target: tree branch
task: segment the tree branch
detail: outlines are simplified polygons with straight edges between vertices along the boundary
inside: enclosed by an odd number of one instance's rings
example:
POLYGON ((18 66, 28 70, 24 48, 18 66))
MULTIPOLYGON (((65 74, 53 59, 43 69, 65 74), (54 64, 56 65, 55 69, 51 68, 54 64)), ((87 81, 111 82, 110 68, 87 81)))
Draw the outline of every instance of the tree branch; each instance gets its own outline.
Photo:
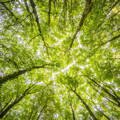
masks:
POLYGON ((84 105, 87 110, 93 119, 94 120, 98 120, 94 114, 91 110, 89 106, 87 104, 82 98, 75 90, 71 89, 72 93, 73 91, 74 93, 84 105))
POLYGON ((95 84, 94 85, 99 87, 106 93, 116 102, 117 102, 117 106, 120 107, 120 98, 119 100, 120 96, 119 98, 116 94, 116 97, 114 94, 110 93, 110 91, 106 88, 102 86, 96 81, 88 76, 89 75, 83 75, 85 76, 91 81, 95 84))
POLYGON ((3 118, 8 112, 10 110, 18 103, 28 94, 29 94, 29 92, 32 86, 28 87, 22 94, 22 95, 17 98, 10 104, 9 103, 9 107, 8 105, 6 109, 3 109, 5 110, 0 113, 0 118, 3 118))
POLYGON ((48 15, 48 24, 50 28, 51 17, 50 19, 51 15, 51 6, 52 0, 49 0, 48 7, 49 8, 48 15))
POLYGON ((20 71, 15 72, 4 77, 1 77, 0 80, 0 86, 1 86, 7 82, 16 78, 23 74, 25 74, 25 73, 30 71, 34 69, 37 69, 44 68, 48 65, 50 64, 44 64, 46 65, 38 66, 34 66, 31 68, 27 68, 23 70, 18 70, 20 71))
MULTIPOLYGON (((105 114, 103 110, 99 109, 96 107, 95 108, 107 119, 110 120, 110 118, 105 114)), ((94 105, 95 106, 96 106, 96 105, 93 100, 91 100, 94 105)))
POLYGON ((105 16, 105 17, 99 25, 98 23, 98 26, 96 30, 96 31, 99 30, 100 27, 104 24, 106 19, 108 15, 111 11, 120 1, 118 0, 114 3, 113 4, 110 8, 109 13, 108 11, 106 15, 105 16))
POLYGON ((4 106, 0 111, 0 113, 4 111, 7 106, 9 105, 12 100, 11 98, 4 106))
POLYGON ((76 120, 75 115, 75 114, 72 104, 70 106, 71 108, 73 120, 76 120))
POLYGON ((37 118, 37 120, 39 120, 41 116, 42 113, 47 105, 47 100, 46 102, 42 108, 37 118))
POLYGON ((24 0, 24 2, 27 12, 31 14, 29 7, 26 0, 24 0))
POLYGON ((16 21, 18 19, 14 14, 4 3, 3 1, 2 3, 1 3, 4 7, 11 15, 15 17, 16 21))
POLYGON ((70 45, 69 49, 71 49, 74 41, 75 40, 78 33, 81 29, 83 25, 85 20, 90 12, 91 12, 92 6, 92 0, 86 0, 85 8, 84 9, 81 20, 80 21, 78 27, 71 40, 72 40, 70 45))
POLYGON ((9 3, 14 1, 16 0, 9 0, 11 1, 0 2, 0 4, 7 3, 9 3))
POLYGON ((103 46, 108 43, 113 41, 119 38, 120 36, 120 34, 107 41, 101 44, 97 49, 103 46))
POLYGON ((90 56, 90 57, 94 55, 97 51, 97 50, 108 43, 112 42, 113 41, 114 41, 120 37, 120 34, 116 35, 118 36, 115 36, 109 40, 105 42, 102 43, 95 48, 93 50, 90 56))
MULTIPOLYGON (((3 6, 11 15, 13 17, 16 19, 17 22, 19 18, 17 17, 16 16, 6 5, 4 2, 0 4, 4 5, 3 6)), ((22 25, 20 26, 23 26, 22 23, 18 23, 22 25)))
POLYGON ((41 26, 40 25, 38 16, 37 11, 35 7, 36 6, 33 0, 30 0, 31 8, 32 6, 33 13, 35 17, 38 29, 39 32, 45 47, 46 47, 46 51, 47 49, 47 45, 45 41, 44 37, 42 33, 41 26))

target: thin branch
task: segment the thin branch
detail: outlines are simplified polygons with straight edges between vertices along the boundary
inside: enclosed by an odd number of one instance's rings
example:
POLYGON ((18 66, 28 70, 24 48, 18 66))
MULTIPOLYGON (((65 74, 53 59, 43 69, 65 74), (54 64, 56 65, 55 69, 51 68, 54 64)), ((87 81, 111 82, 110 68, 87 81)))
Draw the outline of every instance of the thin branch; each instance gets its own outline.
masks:
POLYGON ((75 90, 71 89, 72 93, 73 91, 74 93, 84 105, 87 110, 93 119, 94 120, 98 120, 90 108, 87 104, 82 98, 75 90))
POLYGON ((41 116, 42 113, 47 105, 47 101, 42 108, 37 118, 37 120, 39 120, 41 116))
MULTIPOLYGON (((3 6, 11 15, 13 17, 17 20, 15 21, 18 22, 21 26, 23 26, 21 22, 19 23, 18 20, 20 18, 16 17, 16 16, 6 5, 5 3, 1 3, 3 6)), ((8 25, 8 27, 9 27, 9 26, 8 25)), ((7 27, 7 29, 8 29, 8 28, 7 27)))
POLYGON ((97 49, 105 45, 106 44, 111 42, 119 38, 120 36, 120 34, 107 41, 101 44, 97 49))
POLYGON ((37 34, 37 35, 30 39, 28 42, 29 43, 34 39, 40 35, 41 34, 37 34))
POLYGON ((99 25, 98 23, 98 26, 96 30, 96 31, 99 30, 100 26, 101 26, 105 23, 105 19, 106 19, 108 15, 115 6, 116 8, 116 6, 120 1, 118 0, 110 7, 110 8, 109 12, 106 14, 104 19, 103 20, 99 25))
POLYGON ((115 36, 109 40, 105 42, 102 43, 95 48, 93 50, 89 57, 94 56, 92 55, 96 54, 97 50, 108 43, 109 43, 118 39, 119 37, 120 39, 120 34, 116 35, 118 36, 115 36))
MULTIPOLYGON (((104 111, 99 109, 96 107, 95 107, 106 119, 111 120, 104 112, 104 111)), ((91 101, 94 105, 95 106, 97 105, 95 103, 92 99, 91 101)))
MULTIPOLYGON (((41 27, 39 21, 39 19, 36 8, 34 7, 36 6, 33 0, 30 0, 31 8, 32 6, 33 13, 35 17, 38 29, 39 32, 45 47, 46 47, 46 51, 47 49, 47 45, 45 41, 44 37, 42 33, 41 27)), ((48 52, 48 51, 47 50, 47 52, 48 52)))
POLYGON ((10 9, 3 3, 1 3, 8 12, 13 16, 14 16, 16 20, 18 19, 10 9))
POLYGON ((85 20, 90 12, 91 12, 92 6, 92 0, 86 0, 85 8, 84 9, 81 20, 80 21, 78 27, 71 40, 72 40, 70 45, 69 49, 71 49, 74 41, 75 40, 78 33, 81 29, 85 21, 85 20))
POLYGON ((114 101, 113 101, 110 99, 106 97, 104 96, 106 95, 100 94, 99 89, 100 88, 94 84, 91 84, 88 80, 88 82, 93 89, 94 90, 98 93, 103 97, 105 98, 113 104, 117 106, 119 105, 114 101), (94 87, 96 86, 97 88, 94 87))
POLYGON ((24 0, 24 2, 26 9, 28 13, 31 13, 28 5, 26 0, 24 0))
POLYGON ((76 120, 75 114, 72 104, 70 104, 71 109, 72 113, 73 120, 76 120))
POLYGON ((26 15, 28 16, 24 16, 26 17, 20 20, 18 21, 20 22, 17 21, 13 24, 6 26, 6 30, 10 29, 8 28, 19 24, 23 26, 22 23, 23 22, 30 16, 32 15, 30 14, 26 15))
POLYGON ((48 24, 50 28, 51 16, 51 6, 52 0, 49 0, 48 7, 49 8, 48 15, 48 24))
POLYGON ((0 2, 0 4, 7 3, 9 3, 14 1, 16 0, 9 0, 11 1, 0 2))
MULTIPOLYGON (((94 90, 99 93, 99 90, 98 89, 100 89, 96 85, 91 84, 90 82, 88 82, 93 89, 94 90), (97 88, 94 87, 96 86, 97 88), (97 88, 98 88, 98 89, 97 88)), ((115 105, 118 106, 118 104, 114 102, 112 100, 104 96, 103 94, 100 94, 103 97, 105 98, 113 104, 115 105)))
POLYGON ((106 93, 116 102, 117 102, 117 106, 120 107, 120 100, 118 99, 119 97, 117 95, 117 97, 111 93, 110 94, 109 90, 102 86, 96 81, 88 76, 89 75, 83 75, 85 76, 96 85, 99 87, 106 93))
POLYGON ((28 95, 31 88, 31 86, 29 87, 23 92, 21 96, 17 97, 11 104, 10 103, 8 107, 7 105, 7 108, 3 111, 0 113, 0 118, 3 118, 8 112, 10 110, 18 103, 27 95, 28 95))
POLYGON ((35 110, 34 109, 34 104, 33 102, 32 108, 30 114, 28 118, 28 120, 32 120, 31 119, 35 110))

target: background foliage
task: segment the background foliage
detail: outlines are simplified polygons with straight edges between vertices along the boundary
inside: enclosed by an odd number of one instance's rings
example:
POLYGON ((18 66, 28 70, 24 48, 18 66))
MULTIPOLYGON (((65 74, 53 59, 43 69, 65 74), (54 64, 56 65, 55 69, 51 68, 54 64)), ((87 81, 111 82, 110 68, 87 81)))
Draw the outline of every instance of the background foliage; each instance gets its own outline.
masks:
POLYGON ((4 120, 120 120, 120 1, 118 0, 0 0, 0 118, 4 120))

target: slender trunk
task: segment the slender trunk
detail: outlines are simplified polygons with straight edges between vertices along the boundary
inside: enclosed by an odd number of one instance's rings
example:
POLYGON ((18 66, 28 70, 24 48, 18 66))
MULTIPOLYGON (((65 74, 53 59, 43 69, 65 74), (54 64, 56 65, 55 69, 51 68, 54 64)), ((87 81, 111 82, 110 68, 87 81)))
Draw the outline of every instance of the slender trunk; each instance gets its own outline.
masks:
MULTIPOLYGON (((104 96, 104 95, 100 95, 105 98, 112 103, 117 106, 119 105, 114 101, 114 102, 110 99, 104 96)), ((88 82, 93 89, 97 92, 99 92, 99 90, 95 88, 95 85, 94 85, 89 82, 88 82)))
POLYGON ((74 93, 84 105, 87 110, 92 118, 94 119, 92 120, 98 120, 90 108, 87 104, 78 93, 74 90, 72 90, 74 93))
POLYGON ((71 41, 69 49, 72 48, 73 43, 78 33, 81 29, 88 15, 91 11, 92 7, 92 0, 85 0, 86 2, 84 10, 80 21, 77 29, 72 38, 72 41, 71 41))
POLYGON ((41 27, 39 20, 38 14, 37 13, 36 6, 33 0, 30 0, 30 2, 33 12, 37 25, 39 33, 41 37, 45 47, 48 55, 49 55, 48 48, 46 43, 42 32, 41 27))
POLYGON ((48 7, 49 8, 48 15, 48 24, 50 28, 51 17, 50 19, 51 15, 51 2, 53 1, 49 0, 48 7))
POLYGON ((5 108, 9 105, 12 100, 11 98, 4 106, 0 111, 0 113, 5 110, 5 108))
POLYGON ((104 117, 108 120, 111 120, 103 111, 99 110, 104 117))
POLYGON ((10 104, 0 113, 0 118, 3 118, 8 112, 9 111, 18 103, 27 95, 31 87, 30 87, 26 89, 22 95, 18 98, 17 98, 10 104))
POLYGON ((37 118, 37 120, 39 120, 41 116, 42 113, 47 105, 47 101, 44 106, 42 108, 37 118))
POLYGON ((74 109, 73 108, 71 103, 71 107, 73 120, 76 120, 75 115, 74 109))
MULTIPOLYGON (((95 107, 107 120, 111 120, 104 112, 103 110, 99 109, 96 107, 95 107)), ((95 106, 97 105, 92 101, 92 102, 94 105, 95 106)))
POLYGON ((89 78, 91 77, 85 76, 90 80, 96 85, 99 87, 107 94, 116 102, 117 102, 117 106, 120 107, 120 97, 118 97, 115 93, 113 96, 113 94, 109 92, 109 90, 104 87, 103 87, 97 82, 93 79, 89 78))
POLYGON ((10 109, 14 107, 17 103, 21 101, 22 98, 21 98, 17 100, 16 100, 7 107, 4 111, 0 113, 0 118, 2 118, 7 114, 10 109))

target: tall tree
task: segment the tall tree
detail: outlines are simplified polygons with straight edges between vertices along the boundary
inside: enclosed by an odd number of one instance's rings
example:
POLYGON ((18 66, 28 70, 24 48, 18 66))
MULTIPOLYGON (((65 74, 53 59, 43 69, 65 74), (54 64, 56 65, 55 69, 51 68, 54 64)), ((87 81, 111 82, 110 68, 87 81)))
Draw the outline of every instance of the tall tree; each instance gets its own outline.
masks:
POLYGON ((120 120, 120 81, 119 83, 120 75, 120 0, 0 0, 0 117, 5 120, 11 120, 15 119, 26 120, 35 120, 39 119, 48 120, 91 120, 89 119, 98 120, 120 120), (32 84, 34 84, 34 89, 28 87, 32 84))

